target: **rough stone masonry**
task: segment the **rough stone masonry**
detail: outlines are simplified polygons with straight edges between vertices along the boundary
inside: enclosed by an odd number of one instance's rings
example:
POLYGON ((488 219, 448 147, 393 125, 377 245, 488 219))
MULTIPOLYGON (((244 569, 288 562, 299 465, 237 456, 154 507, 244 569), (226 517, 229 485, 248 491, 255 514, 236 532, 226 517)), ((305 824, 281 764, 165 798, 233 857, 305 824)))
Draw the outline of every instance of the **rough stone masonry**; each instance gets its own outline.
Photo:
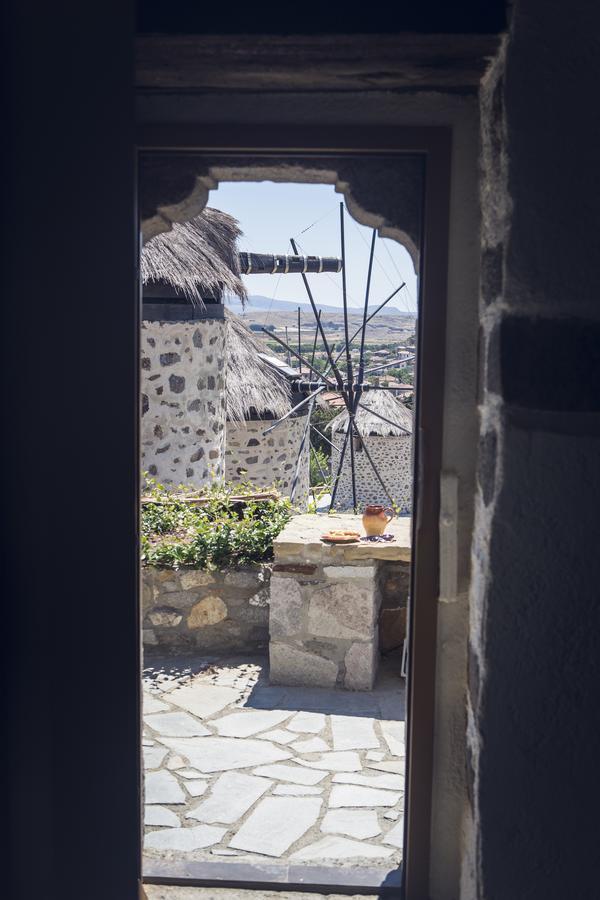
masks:
POLYGON ((191 322, 171 322, 143 321, 141 337, 142 399, 141 438, 142 468, 167 486, 189 483, 199 486, 224 478, 226 408, 225 393, 225 350, 226 324, 224 320, 208 318, 191 322))
POLYGON ((400 647, 404 638, 406 594, 402 589, 408 584, 408 562, 410 558, 409 519, 398 520, 389 528, 397 539, 391 543, 328 545, 320 540, 321 533, 331 528, 362 530, 360 517, 351 515, 321 517, 312 515, 294 517, 274 542, 275 561, 270 586, 269 643, 271 683, 331 687, 336 685, 351 690, 371 690, 374 685, 379 661, 380 623, 386 613, 386 646, 391 649, 396 639, 400 647))

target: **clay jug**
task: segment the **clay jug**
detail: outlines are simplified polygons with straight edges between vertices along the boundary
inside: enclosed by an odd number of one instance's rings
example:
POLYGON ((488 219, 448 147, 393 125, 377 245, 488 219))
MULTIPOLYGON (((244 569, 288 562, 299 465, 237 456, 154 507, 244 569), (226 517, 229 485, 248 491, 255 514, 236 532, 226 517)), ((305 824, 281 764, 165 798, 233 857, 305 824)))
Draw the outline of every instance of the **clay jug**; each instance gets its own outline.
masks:
POLYGON ((382 535, 387 525, 395 515, 391 508, 385 508, 380 505, 366 505, 362 520, 363 526, 368 537, 369 536, 382 535), (389 517, 385 513, 390 513, 389 517))

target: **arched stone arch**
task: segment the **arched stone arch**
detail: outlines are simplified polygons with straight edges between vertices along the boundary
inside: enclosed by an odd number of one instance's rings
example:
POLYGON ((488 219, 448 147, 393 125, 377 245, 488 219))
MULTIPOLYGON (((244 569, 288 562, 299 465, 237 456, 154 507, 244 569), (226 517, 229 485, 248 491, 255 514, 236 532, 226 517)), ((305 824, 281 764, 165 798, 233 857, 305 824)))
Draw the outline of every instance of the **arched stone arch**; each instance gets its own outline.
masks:
POLYGON ((358 223, 378 230, 379 236, 396 240, 406 248, 418 273, 422 238, 422 204, 424 181, 424 159, 421 154, 409 153, 400 155, 278 154, 271 157, 241 154, 213 153, 208 154, 148 153, 142 155, 140 166, 140 203, 142 234, 145 241, 161 232, 169 230, 174 222, 187 221, 200 213, 207 204, 209 192, 225 181, 332 184, 336 191, 344 195, 349 212, 358 223))

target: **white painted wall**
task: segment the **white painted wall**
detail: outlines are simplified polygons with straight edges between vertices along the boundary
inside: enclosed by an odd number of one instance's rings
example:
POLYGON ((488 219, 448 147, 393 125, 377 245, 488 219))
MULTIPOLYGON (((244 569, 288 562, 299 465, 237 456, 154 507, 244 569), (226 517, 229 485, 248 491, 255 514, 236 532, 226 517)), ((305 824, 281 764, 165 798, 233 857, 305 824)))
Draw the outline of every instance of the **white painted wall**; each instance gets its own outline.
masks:
MULTIPOLYGON (((366 447, 387 489, 398 506, 401 513, 410 513, 412 506, 412 435, 404 436, 365 436, 366 447)), ((358 509, 363 511, 365 504, 372 503, 390 506, 390 500, 380 483, 363 449, 354 451, 357 501, 358 509)), ((350 510, 353 504, 350 448, 347 447, 336 496, 335 508, 341 511, 350 510)), ((344 438, 343 433, 337 433, 332 437, 337 449, 332 450, 332 468, 333 478, 337 474, 340 454, 344 438)))
MULTIPOLYGON (((248 481, 260 486, 269 487, 275 484, 283 495, 290 497, 306 423, 305 415, 294 418, 289 418, 266 436, 262 432, 274 423, 268 420, 250 421, 241 424, 226 422, 225 480, 236 483, 248 481)), ((294 497, 294 504, 302 511, 306 511, 309 488, 309 444, 307 439, 302 452, 298 469, 298 482, 294 497)))
POLYGON ((212 318, 186 322, 163 322, 143 321, 141 332, 141 387, 142 397, 141 442, 142 469, 167 486, 188 485, 200 486, 224 478, 226 408, 225 399, 226 354, 225 349, 226 322, 212 318))

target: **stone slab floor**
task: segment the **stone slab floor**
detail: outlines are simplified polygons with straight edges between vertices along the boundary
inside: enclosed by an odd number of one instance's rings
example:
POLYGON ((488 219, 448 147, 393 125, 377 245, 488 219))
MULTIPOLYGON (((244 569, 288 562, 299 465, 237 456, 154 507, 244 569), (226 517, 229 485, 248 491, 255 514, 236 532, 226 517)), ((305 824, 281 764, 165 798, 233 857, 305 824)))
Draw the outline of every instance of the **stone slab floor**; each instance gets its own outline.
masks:
POLYGON ((267 658, 153 657, 146 657, 144 673, 145 856, 156 859, 270 863, 281 862, 308 865, 363 865, 395 868, 401 858, 404 798, 404 682, 399 675, 399 659, 383 662, 376 690, 369 692, 351 692, 333 689, 269 686, 267 658))

